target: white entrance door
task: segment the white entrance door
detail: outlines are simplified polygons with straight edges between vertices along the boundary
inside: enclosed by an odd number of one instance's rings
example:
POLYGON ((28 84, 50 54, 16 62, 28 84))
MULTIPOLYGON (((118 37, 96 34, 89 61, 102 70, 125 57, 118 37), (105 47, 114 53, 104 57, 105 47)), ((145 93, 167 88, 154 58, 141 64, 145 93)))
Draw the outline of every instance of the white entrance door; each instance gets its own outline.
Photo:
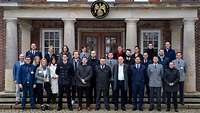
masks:
POLYGON ((61 50, 63 42, 62 41, 63 38, 62 33, 62 29, 42 29, 42 33, 41 36, 42 34, 41 38, 42 36, 41 41, 42 39, 41 43, 42 51, 43 55, 48 52, 48 49, 50 46, 53 47, 56 54, 60 54, 59 53, 61 50))
POLYGON ((146 51, 148 47, 148 44, 151 43, 153 44, 155 51, 156 49, 157 53, 160 48, 160 40, 161 34, 159 29, 154 29, 150 30, 141 30, 141 51, 142 53, 146 51))

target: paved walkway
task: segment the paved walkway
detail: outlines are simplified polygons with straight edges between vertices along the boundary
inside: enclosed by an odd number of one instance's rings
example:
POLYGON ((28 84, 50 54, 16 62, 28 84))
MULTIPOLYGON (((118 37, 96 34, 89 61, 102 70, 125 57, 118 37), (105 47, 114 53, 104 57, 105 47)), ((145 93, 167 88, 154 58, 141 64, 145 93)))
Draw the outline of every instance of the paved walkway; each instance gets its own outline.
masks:
MULTIPOLYGON (((78 110, 70 111, 66 110, 68 109, 60 111, 59 112, 55 110, 49 111, 43 111, 36 109, 38 110, 32 110, 34 111, 27 110, 24 112, 23 113, 173 113, 174 111, 172 108, 171 112, 167 112, 163 109, 161 112, 155 111, 157 110, 150 112, 147 110, 149 109, 145 109, 145 110, 141 112, 142 111, 133 111, 130 109, 126 110, 128 111, 124 111, 118 110, 117 112, 113 110, 109 111, 104 110, 100 110, 98 111, 92 110, 88 112, 87 110, 77 111, 78 110)), ((181 109, 180 108, 179 113, 200 113, 200 109, 181 109)), ((19 110, 15 110, 13 109, 11 110, 5 109, 1 109, 0 112, 1 113, 20 113, 23 111, 19 110)))

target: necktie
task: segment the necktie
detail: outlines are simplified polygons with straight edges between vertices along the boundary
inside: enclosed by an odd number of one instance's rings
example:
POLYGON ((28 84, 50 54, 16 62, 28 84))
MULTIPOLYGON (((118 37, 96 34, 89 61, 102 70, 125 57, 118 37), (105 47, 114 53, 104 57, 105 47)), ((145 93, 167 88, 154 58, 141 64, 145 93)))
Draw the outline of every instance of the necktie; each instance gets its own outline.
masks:
POLYGON ((155 70, 156 68, 156 63, 155 65, 155 70))
POLYGON ((112 60, 110 60, 110 65, 112 65, 112 60))
POLYGON ((75 60, 75 71, 77 68, 77 62, 75 60))

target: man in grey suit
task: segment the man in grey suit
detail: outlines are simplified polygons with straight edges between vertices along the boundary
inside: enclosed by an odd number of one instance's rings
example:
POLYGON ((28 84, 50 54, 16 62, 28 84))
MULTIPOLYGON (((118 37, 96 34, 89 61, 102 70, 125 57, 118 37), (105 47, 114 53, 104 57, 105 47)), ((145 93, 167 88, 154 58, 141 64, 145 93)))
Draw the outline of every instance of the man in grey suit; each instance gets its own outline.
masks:
POLYGON ((108 53, 108 58, 106 60, 106 65, 108 65, 111 69, 111 73, 112 75, 110 81, 111 86, 112 90, 112 94, 114 90, 113 91, 114 87, 113 89, 113 67, 116 63, 117 65, 117 60, 113 59, 113 53, 111 52, 108 53))
POLYGON ((152 111, 154 108, 154 100, 156 97, 157 105, 157 110, 160 111, 161 111, 161 94, 162 80, 163 72, 163 68, 162 64, 158 64, 158 57, 153 57, 153 64, 150 64, 148 67, 147 74, 148 72, 149 79, 150 95, 150 106, 149 111, 152 111))
POLYGON ((176 66, 176 69, 178 69, 180 73, 179 88, 180 102, 180 104, 184 105, 184 84, 185 78, 186 68, 186 64, 184 60, 182 58, 182 53, 181 52, 177 52, 176 54, 176 58, 177 59, 173 60, 173 62, 176 66))
POLYGON ((128 81, 128 67, 125 63, 124 65, 124 59, 121 55, 119 58, 118 56, 118 64, 115 64, 113 67, 114 83, 114 99, 115 111, 119 110, 118 109, 118 105, 119 93, 119 90, 121 95, 120 97, 121 97, 120 101, 121 99, 121 108, 124 112, 126 110, 125 103, 126 105, 127 97, 128 81))

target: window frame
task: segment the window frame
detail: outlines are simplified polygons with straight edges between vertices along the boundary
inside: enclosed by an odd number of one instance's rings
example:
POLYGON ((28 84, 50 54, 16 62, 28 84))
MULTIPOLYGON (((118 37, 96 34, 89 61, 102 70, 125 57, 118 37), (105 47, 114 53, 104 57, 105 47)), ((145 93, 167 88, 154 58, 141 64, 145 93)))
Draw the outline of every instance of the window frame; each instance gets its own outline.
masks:
MULTIPOLYGON (((161 29, 141 29, 140 34, 140 40, 141 48, 140 46, 141 50, 141 54, 145 53, 144 52, 144 40, 143 33, 146 32, 158 32, 159 36, 158 34, 158 49, 157 54, 158 52, 161 47, 161 29)), ((154 48, 154 45, 153 46, 154 48)))
POLYGON ((41 30, 41 34, 40 38, 41 36, 40 43, 41 41, 40 45, 42 52, 43 55, 47 54, 45 52, 45 32, 58 32, 59 34, 59 53, 58 54, 61 52, 63 44, 63 29, 61 28, 41 28, 40 32, 41 30))

